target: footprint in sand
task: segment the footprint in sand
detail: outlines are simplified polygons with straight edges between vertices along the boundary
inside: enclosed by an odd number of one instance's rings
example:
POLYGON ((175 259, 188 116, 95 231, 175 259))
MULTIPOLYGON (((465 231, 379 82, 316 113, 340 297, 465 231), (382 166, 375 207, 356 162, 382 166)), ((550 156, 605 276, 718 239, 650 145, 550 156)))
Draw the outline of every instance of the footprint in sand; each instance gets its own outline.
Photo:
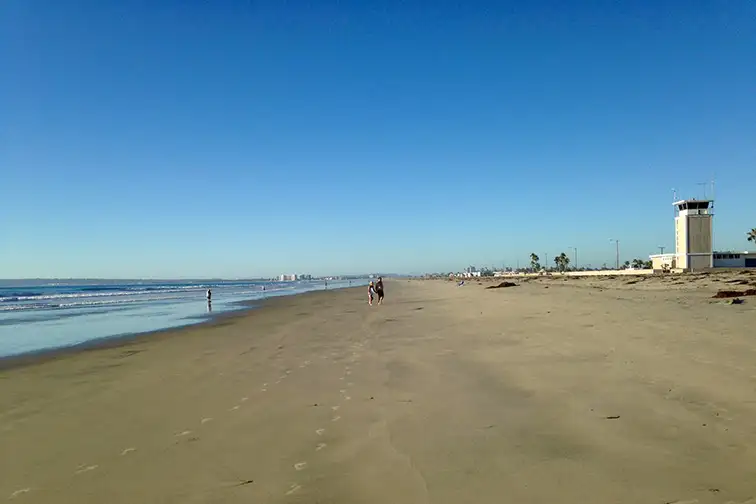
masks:
POLYGON ((213 420, 213 418, 204 418, 201 420, 201 424, 204 424, 213 420))
POLYGON ((136 448, 130 447, 132 448, 127 448, 122 451, 121 455, 123 456, 134 451, 136 451, 136 448))
POLYGON ((326 443, 320 443, 316 446, 315 451, 319 451, 326 447, 327 446, 326 443))
POLYGON ((337 411, 339 408, 339 407, 337 404, 336 406, 332 406, 331 408, 333 411, 337 411))
POLYGON ((83 466, 78 469, 75 473, 76 474, 80 474, 94 470, 98 468, 98 465, 91 465, 89 466, 83 466))
POLYGON ((13 499, 23 494, 27 493, 31 491, 31 488, 25 488, 14 491, 9 497, 9 499, 13 499))
POLYGON ((332 418, 332 422, 336 422, 336 421, 340 420, 341 417, 340 416, 336 416, 332 418))
POLYGON ((180 437, 185 436, 191 434, 191 432, 190 430, 186 430, 180 433, 176 434, 176 437, 180 437))
POLYGON ((298 471, 300 471, 306 468, 307 464, 307 462, 301 462, 294 464, 294 468, 298 471))
POLYGON ((323 428, 319 429, 318 429, 315 431, 317 435, 322 436, 325 431, 325 429, 321 429, 323 428))
POLYGON ((240 399, 240 402, 246 402, 248 399, 248 397, 244 397, 240 399))
POLYGON ((241 407, 238 405, 235 406, 229 409, 229 411, 235 411, 239 409, 241 407))
POLYGON ((289 487, 291 488, 285 493, 285 495, 289 495, 293 494, 301 489, 301 486, 297 484, 293 484, 289 487))

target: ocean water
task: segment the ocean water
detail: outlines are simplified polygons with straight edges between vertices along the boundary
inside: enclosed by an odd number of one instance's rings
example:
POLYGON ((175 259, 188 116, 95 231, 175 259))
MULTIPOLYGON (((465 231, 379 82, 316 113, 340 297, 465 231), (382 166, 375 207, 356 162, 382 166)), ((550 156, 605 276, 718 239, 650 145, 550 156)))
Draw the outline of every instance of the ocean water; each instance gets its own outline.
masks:
MULTIPOLYGON (((217 314, 245 308, 241 303, 275 296, 292 295, 325 288, 324 281, 270 282, 243 281, 89 281, 0 280, 0 358, 37 351, 71 346, 98 339, 146 332, 202 322, 217 314), (205 297, 208 288, 212 289, 212 303, 208 304, 205 297)), ((328 281, 328 290, 367 284, 368 280, 328 281)))

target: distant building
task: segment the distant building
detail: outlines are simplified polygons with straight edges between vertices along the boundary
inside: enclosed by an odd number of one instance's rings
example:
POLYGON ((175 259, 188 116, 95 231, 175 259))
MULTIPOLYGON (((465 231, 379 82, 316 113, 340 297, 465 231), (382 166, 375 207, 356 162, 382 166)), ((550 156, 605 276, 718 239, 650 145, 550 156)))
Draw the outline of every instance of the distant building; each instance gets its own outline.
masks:
POLYGON ((735 251, 723 252, 714 252, 714 268, 737 268, 752 267, 756 268, 756 252, 750 252, 746 251, 740 252, 735 251))
POLYGON ((478 269, 474 266, 468 266, 464 271, 463 276, 467 278, 478 277, 482 276, 481 275, 481 271, 477 270, 478 269))
POLYGON ((675 253, 651 255, 652 266, 654 270, 673 270, 698 271, 713 268, 733 268, 756 267, 756 252, 727 252, 713 251, 713 200, 706 200, 688 199, 674 202, 675 208, 675 253))
POLYGON ((295 274, 283 274, 279 276, 279 280, 282 282, 289 281, 296 281, 297 279, 297 275, 295 274))

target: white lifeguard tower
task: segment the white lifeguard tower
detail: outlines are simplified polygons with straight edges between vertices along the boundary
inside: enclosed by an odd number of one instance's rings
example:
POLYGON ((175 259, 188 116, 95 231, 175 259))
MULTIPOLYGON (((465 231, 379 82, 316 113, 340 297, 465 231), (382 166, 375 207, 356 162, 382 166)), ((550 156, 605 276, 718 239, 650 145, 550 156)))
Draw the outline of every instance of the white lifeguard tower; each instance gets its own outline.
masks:
POLYGON ((672 270, 697 271, 714 268, 713 233, 713 199, 687 199, 673 202, 675 210, 675 254, 650 255, 654 270, 672 270))

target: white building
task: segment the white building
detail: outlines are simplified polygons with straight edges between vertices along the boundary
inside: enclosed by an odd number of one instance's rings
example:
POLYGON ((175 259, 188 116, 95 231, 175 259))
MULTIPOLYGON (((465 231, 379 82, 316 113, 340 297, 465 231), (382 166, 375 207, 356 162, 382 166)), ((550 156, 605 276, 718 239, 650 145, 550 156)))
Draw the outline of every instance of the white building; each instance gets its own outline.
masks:
POLYGON ((478 269, 474 266, 470 266, 466 268, 463 274, 464 277, 469 278, 476 277, 480 277, 481 275, 481 271, 477 270, 478 269))
POLYGON ((729 268, 756 267, 756 252, 721 252, 713 250, 713 200, 704 200, 689 199, 674 202, 675 208, 675 253, 671 254, 650 255, 654 270, 667 270, 676 269, 690 271, 697 271, 720 267, 729 268))
POLYGON ((281 282, 288 281, 296 281, 297 279, 297 275, 295 274, 281 274, 279 278, 281 282))

